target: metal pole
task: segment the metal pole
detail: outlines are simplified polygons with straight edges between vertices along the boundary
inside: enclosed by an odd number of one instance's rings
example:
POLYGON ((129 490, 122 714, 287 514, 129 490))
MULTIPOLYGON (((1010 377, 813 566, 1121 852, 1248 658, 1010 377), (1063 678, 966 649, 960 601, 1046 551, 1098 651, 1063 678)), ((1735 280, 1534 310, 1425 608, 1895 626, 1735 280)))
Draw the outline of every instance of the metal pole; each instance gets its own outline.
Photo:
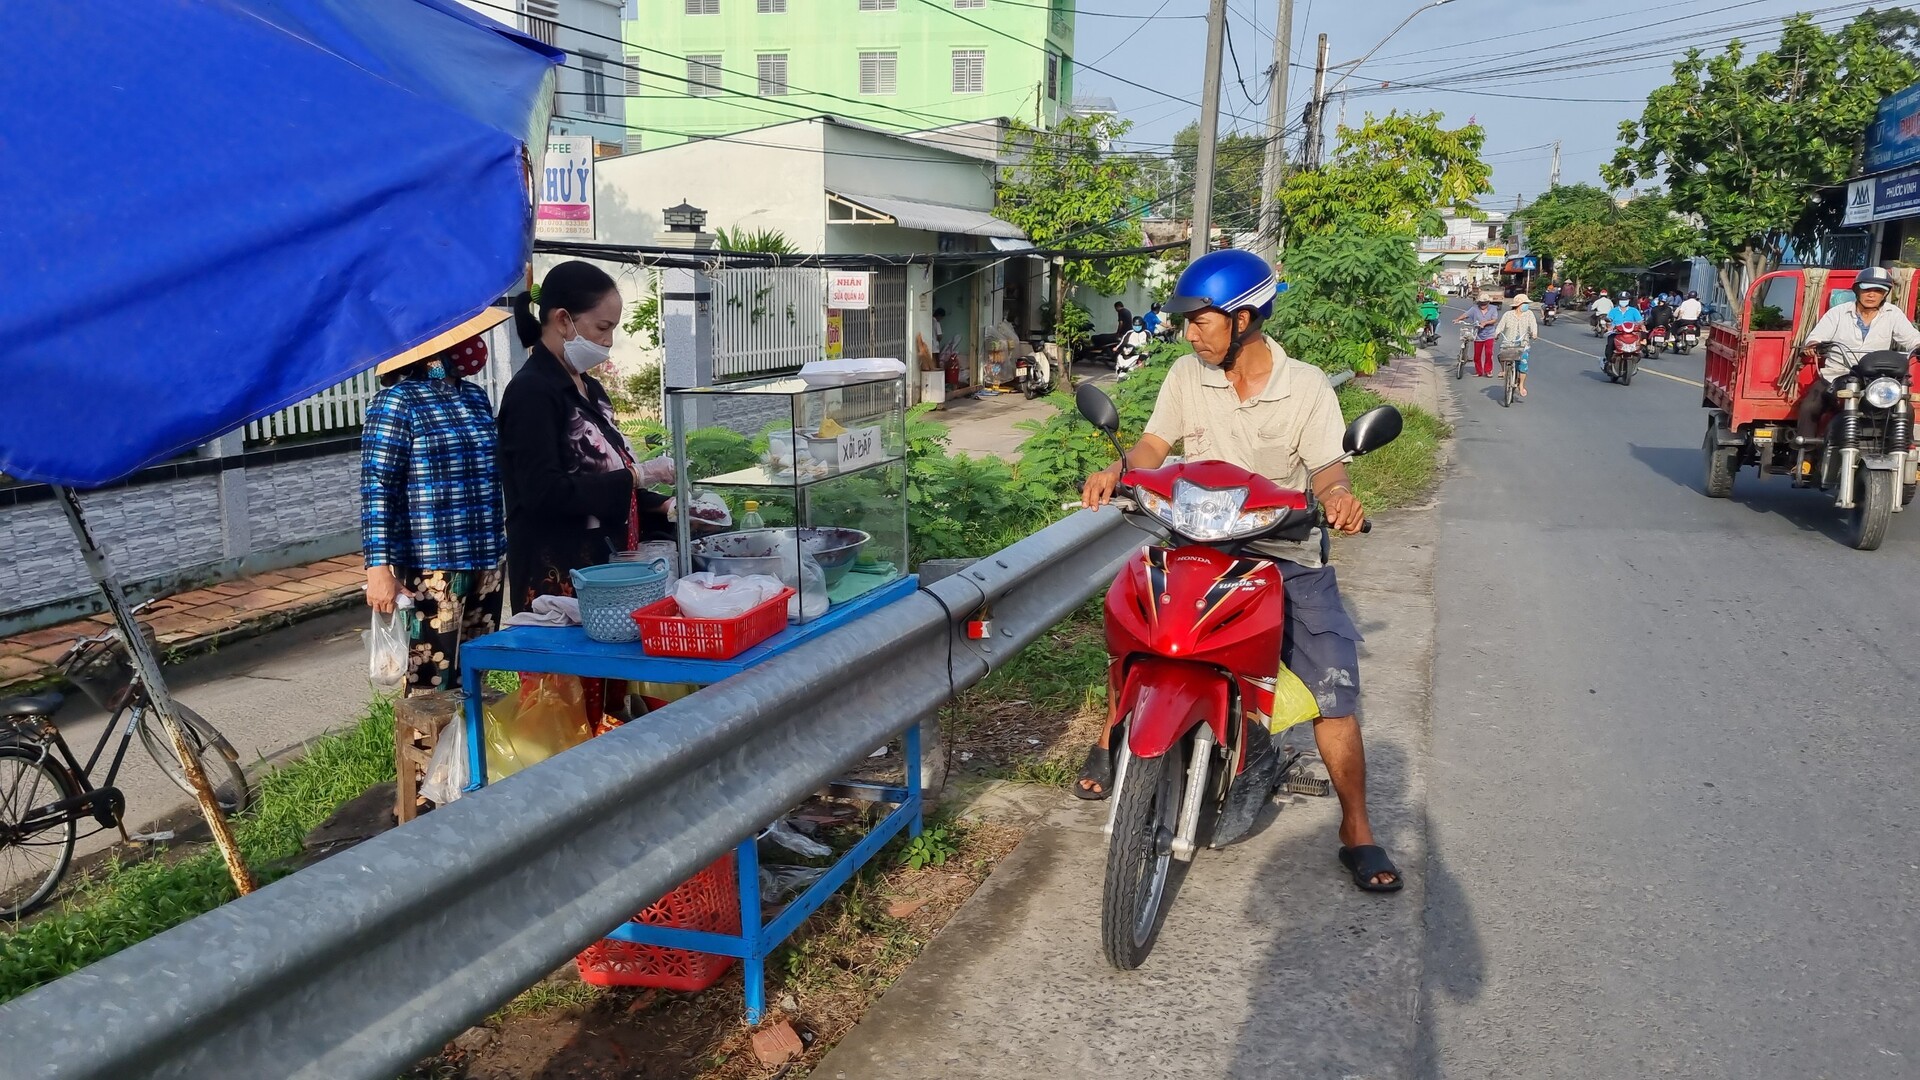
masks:
POLYGON ((1285 140, 1283 131, 1286 120, 1288 78, 1291 52, 1290 40, 1293 17, 1293 0, 1279 0, 1269 91, 1267 122, 1268 131, 1262 182, 1258 250, 1271 260, 1281 249, 1279 213, 1276 195, 1285 171, 1285 140))
POLYGON ((1318 42, 1314 94, 1310 104, 1307 120, 1309 127, 1307 144, 1304 155, 1308 167, 1318 167, 1323 149, 1326 74, 1329 49, 1329 36, 1323 33, 1318 36, 1318 42))
POLYGON ((1550 189, 1559 185, 1560 175, 1560 160, 1561 142, 1557 139, 1553 145, 1548 187, 1550 189))
POLYGON ((54 489, 82 551, 89 572, 100 587, 124 639, 138 677, 169 738, 239 895, 245 896, 255 890, 255 882, 241 855, 229 824, 219 806, 199 761, 198 753, 191 748, 175 715, 174 703, 164 683, 159 666, 134 615, 110 569, 104 553, 87 524, 76 493, 71 488, 55 485, 54 489))
POLYGON ((1190 259, 1197 259, 1206 254, 1210 245, 1210 215, 1213 190, 1221 76, 1226 16, 1226 0, 1210 0, 1202 105, 1199 123, 1192 219, 1192 234, 1189 247, 1190 259))

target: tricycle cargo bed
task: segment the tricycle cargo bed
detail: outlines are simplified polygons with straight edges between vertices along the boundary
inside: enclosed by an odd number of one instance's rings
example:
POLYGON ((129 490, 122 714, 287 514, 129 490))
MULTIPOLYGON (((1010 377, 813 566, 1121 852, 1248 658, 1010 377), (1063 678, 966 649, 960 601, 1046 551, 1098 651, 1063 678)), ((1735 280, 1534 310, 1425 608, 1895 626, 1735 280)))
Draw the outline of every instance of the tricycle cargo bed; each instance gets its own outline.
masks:
POLYGON ((1704 374, 1706 404, 1727 413, 1734 429, 1758 421, 1780 421, 1792 418, 1794 399, 1780 393, 1775 385, 1790 353, 1789 333, 1752 333, 1743 350, 1742 332, 1734 326, 1715 322, 1709 326, 1704 374))

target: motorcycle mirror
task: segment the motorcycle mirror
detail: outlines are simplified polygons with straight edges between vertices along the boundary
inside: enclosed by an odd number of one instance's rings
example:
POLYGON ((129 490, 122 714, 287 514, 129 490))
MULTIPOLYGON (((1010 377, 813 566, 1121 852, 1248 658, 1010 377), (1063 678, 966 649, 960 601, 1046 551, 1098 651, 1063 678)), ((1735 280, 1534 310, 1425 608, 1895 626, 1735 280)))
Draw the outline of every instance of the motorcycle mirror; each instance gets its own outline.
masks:
POLYGON ((1403 417, 1397 409, 1390 405, 1382 405, 1366 412, 1355 418, 1346 430, 1343 442, 1343 449, 1347 454, 1358 456, 1373 452, 1390 443, 1399 436, 1403 428, 1403 417))
POLYGON ((1117 410, 1111 399, 1098 387, 1089 382, 1081 384, 1076 390, 1075 399, 1078 410, 1085 419, 1110 435, 1118 431, 1119 423, 1117 410))

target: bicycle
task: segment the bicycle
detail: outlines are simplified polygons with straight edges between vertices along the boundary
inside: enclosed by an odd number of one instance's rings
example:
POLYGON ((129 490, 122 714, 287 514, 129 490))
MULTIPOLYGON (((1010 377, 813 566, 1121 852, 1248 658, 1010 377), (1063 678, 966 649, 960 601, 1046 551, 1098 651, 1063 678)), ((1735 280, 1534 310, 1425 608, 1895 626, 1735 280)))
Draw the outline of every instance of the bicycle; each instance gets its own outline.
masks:
POLYGON ((1521 355, 1521 349, 1503 346, 1499 351, 1499 360, 1502 370, 1503 385, 1502 390, 1502 407, 1511 407, 1516 397, 1518 381, 1518 361, 1521 355))
POLYGON ((1464 379, 1464 375, 1471 358, 1475 342, 1475 335, 1472 329, 1463 327, 1461 331, 1461 345, 1456 370, 1456 380, 1464 379))
MULTIPOLYGON (((83 820, 99 823, 87 836, 113 828, 125 835, 125 795, 114 785, 136 730, 146 750, 174 784, 190 795, 194 793, 161 721, 136 673, 120 632, 111 630, 101 635, 77 639, 56 666, 64 677, 110 715, 91 754, 82 766, 53 720, 66 698, 55 691, 0 700, 0 920, 17 921, 48 903, 70 866, 83 820), (101 782, 96 785, 92 775, 117 730, 120 742, 101 782)), ((176 716, 224 813, 244 811, 250 797, 237 752, 217 729, 176 699, 176 716)), ((141 626, 151 649, 156 644, 152 629, 141 626)))

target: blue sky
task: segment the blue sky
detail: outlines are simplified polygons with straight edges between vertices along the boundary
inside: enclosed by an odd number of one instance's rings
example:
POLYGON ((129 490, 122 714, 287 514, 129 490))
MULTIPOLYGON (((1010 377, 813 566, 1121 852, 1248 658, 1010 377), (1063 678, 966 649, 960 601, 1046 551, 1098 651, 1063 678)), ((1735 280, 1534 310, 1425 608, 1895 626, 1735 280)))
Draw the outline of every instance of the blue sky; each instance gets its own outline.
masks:
MULTIPOLYGON (((1348 80, 1347 115, 1356 123, 1365 111, 1438 109, 1451 125, 1475 118, 1488 129, 1487 158, 1494 167, 1495 193, 1482 201, 1489 207, 1510 209, 1517 194, 1531 200, 1547 187, 1552 141, 1562 142, 1562 183, 1598 180, 1598 166, 1612 154, 1620 121, 1639 117, 1646 92, 1669 81, 1672 62, 1691 44, 1717 54, 1736 35, 1754 52, 1775 42, 1780 21, 1797 11, 1811 12, 1824 27, 1840 25, 1869 5, 1803 0, 1634 0, 1602 5, 1511 0, 1455 0, 1418 15, 1348 80), (1527 75, 1508 74, 1521 64, 1553 68, 1527 75), (1626 48, 1621 25, 1641 27, 1626 48), (1395 81, 1427 84, 1427 88, 1396 89, 1395 81)), ((1198 114, 1203 69, 1206 0, 1080 0, 1076 32, 1076 95, 1110 97, 1136 125, 1128 138, 1146 147, 1163 145, 1198 114), (1112 75, 1152 88, 1129 86, 1112 75)), ((1330 63, 1337 65, 1365 54, 1421 0, 1296 0, 1288 113, 1296 121, 1310 91, 1317 34, 1330 36, 1330 63)), ((1240 66, 1224 65, 1222 129, 1265 133, 1265 71, 1272 59, 1277 0, 1229 0, 1230 34, 1240 66)), ((1330 125, 1340 116, 1338 100, 1328 109, 1330 125)))

